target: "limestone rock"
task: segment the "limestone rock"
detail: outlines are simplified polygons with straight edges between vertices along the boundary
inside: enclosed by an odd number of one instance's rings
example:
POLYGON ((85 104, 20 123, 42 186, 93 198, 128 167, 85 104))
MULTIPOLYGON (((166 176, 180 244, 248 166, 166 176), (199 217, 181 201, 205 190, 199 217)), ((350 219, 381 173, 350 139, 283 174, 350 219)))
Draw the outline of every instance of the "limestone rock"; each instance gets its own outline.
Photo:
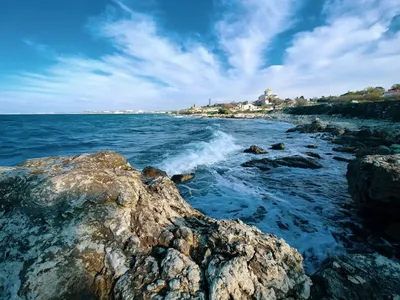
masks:
POLYGON ((143 177, 147 178, 151 178, 154 179, 160 177, 166 177, 168 176, 167 173, 157 168, 155 168, 151 166, 146 166, 142 171, 142 173, 143 177))
POLYGON ((349 185, 349 191, 354 201, 358 204, 361 209, 367 210, 376 215, 382 215, 386 217, 395 218, 400 220, 400 154, 394 155, 378 155, 366 156, 351 162, 348 166, 347 174, 347 178, 349 185))
POLYGON ((329 258, 312 277, 313 283, 311 299, 320 300, 376 300, 399 299, 400 295, 400 264, 380 255, 376 254, 363 255, 361 254, 352 254, 329 258))
POLYGON ((263 154, 269 153, 268 152, 261 148, 255 145, 253 145, 251 146, 247 149, 244 150, 244 153, 263 154))
POLYGON ((303 272, 301 255, 282 240, 273 235, 266 234, 238 220, 218 221, 204 216, 181 198, 175 184, 166 176, 158 177, 148 184, 142 181, 142 174, 129 166, 123 156, 112 152, 102 152, 69 157, 54 157, 30 160, 11 170, 0 174, 0 291, 2 299, 244 299, 308 299, 311 281, 303 272))
POLYGON ((247 167, 256 167, 262 170, 269 170, 276 167, 283 166, 299 168, 310 169, 317 169, 322 168, 322 165, 318 162, 316 160, 298 155, 293 156, 283 157, 274 159, 267 158, 256 160, 251 160, 241 165, 247 167))
POLYGON ((194 174, 177 174, 172 176, 171 179, 175 184, 179 184, 190 180, 194 178, 194 174))

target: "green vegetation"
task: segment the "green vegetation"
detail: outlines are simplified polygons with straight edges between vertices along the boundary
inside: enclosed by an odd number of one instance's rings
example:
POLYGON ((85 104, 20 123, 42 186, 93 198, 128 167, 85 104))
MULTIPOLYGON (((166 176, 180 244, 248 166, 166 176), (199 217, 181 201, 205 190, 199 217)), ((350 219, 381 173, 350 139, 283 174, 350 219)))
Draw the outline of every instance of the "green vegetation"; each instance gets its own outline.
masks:
POLYGON ((219 107, 218 113, 221 114, 227 115, 232 114, 232 111, 227 107, 221 107, 220 109, 219 107))
MULTIPOLYGON (((371 102, 388 100, 384 98, 385 88, 381 87, 368 87, 364 89, 359 91, 350 91, 346 93, 339 96, 324 96, 316 100, 317 103, 334 103, 359 102, 371 102)), ((400 89, 400 84, 394 84, 390 89, 400 89)), ((396 100, 400 100, 400 97, 397 95, 390 99, 396 100)))

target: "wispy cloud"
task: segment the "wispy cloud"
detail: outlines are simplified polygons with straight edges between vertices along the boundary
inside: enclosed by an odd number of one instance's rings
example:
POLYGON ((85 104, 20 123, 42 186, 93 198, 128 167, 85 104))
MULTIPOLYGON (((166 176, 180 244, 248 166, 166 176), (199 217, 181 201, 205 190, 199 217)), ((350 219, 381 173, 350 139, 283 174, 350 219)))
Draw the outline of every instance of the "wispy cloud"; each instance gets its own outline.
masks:
POLYGON ((55 50, 51 47, 47 45, 37 42, 36 39, 30 38, 26 38, 22 39, 22 42, 33 49, 39 53, 43 55, 49 56, 53 56, 55 57, 57 55, 55 50))
POLYGON ((184 107, 197 103, 206 103, 209 97, 221 101, 254 99, 264 88, 269 87, 284 97, 291 97, 299 95, 310 96, 341 93, 346 91, 371 85, 389 86, 400 79, 397 68, 400 57, 400 34, 386 34, 391 21, 400 11, 400 3, 396 0, 379 1, 375 0, 328 1, 324 9, 326 24, 295 36, 289 48, 281 50, 285 52, 284 64, 277 66, 264 67, 269 59, 264 52, 270 46, 275 36, 294 24, 298 1, 292 0, 225 0, 222 4, 226 12, 214 26, 217 45, 207 45, 197 41, 168 36, 151 16, 136 12, 121 2, 117 2, 122 13, 110 13, 96 24, 96 34, 111 42, 115 48, 115 52, 97 59, 78 56, 57 56, 57 63, 40 74, 24 72, 13 76, 13 84, 0 93, 0 99, 13 99, 15 108, 24 103, 40 103, 38 110, 61 110, 68 111, 88 109, 163 109, 184 107))

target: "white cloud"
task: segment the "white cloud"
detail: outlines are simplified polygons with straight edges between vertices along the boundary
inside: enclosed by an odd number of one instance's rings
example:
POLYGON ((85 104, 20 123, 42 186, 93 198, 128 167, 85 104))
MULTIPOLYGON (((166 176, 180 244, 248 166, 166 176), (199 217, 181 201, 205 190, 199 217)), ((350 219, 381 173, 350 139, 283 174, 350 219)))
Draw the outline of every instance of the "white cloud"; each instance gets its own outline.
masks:
POLYGON ((323 8, 328 20, 325 25, 308 32, 302 32, 295 36, 292 44, 285 52, 284 63, 279 66, 263 67, 268 61, 265 52, 277 34, 292 26, 298 2, 294 0, 231 0, 223 2, 227 13, 215 24, 216 46, 205 45, 197 41, 172 38, 167 35, 151 16, 140 14, 121 4, 125 18, 108 17, 97 27, 97 33, 114 44, 116 52, 96 60, 83 57, 58 56, 57 63, 41 74, 21 73, 12 79, 16 83, 0 93, 0 100, 13 99, 15 105, 4 108, 0 107, 0 111, 21 111, 18 106, 25 105, 33 110, 66 111, 97 109, 167 109, 186 107, 194 103, 206 104, 209 98, 222 101, 237 100, 252 100, 268 86, 283 97, 303 95, 314 96, 339 93, 372 85, 388 86, 400 80, 397 68, 400 55, 400 34, 387 34, 390 21, 400 11, 400 3, 396 0, 378 1, 374 0, 330 1, 323 8), (222 55, 215 50, 222 50, 222 55))

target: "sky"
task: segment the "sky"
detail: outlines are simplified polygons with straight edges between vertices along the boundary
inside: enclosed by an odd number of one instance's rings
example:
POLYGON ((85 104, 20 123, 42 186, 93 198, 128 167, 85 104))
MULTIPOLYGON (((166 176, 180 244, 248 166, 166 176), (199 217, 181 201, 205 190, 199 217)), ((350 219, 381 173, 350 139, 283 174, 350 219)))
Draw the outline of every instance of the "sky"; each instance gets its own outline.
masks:
POLYGON ((206 105, 211 97, 213 103, 255 100, 267 87, 282 98, 301 96, 314 97, 343 94, 350 90, 357 90, 372 86, 390 88, 393 83, 400 83, 400 0, 112 0, 73 0, 65 1, 43 0, 0 0, 0 113, 75 112, 90 110, 165 110, 186 108, 194 105, 206 105))

